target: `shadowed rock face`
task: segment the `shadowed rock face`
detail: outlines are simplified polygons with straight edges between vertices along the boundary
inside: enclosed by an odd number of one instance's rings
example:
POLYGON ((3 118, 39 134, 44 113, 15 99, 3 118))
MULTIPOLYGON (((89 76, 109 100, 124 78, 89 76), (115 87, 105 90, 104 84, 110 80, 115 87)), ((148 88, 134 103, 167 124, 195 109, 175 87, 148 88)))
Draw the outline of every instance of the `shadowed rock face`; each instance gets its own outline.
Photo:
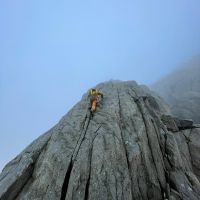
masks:
POLYGON ((177 116, 183 118, 193 119, 196 123, 200 123, 200 67, 200 56, 194 59, 186 64, 186 65, 173 73, 167 76, 153 85, 152 88, 153 89, 163 97, 170 106, 172 113, 177 116))
POLYGON ((97 86, 104 94, 104 99, 101 105, 99 105, 95 114, 91 116, 88 106, 87 95, 84 95, 81 101, 65 116, 61 120, 58 124, 45 134, 38 138, 19 155, 13 160, 5 166, 0 176, 0 200, 53 200, 104 200, 108 199, 143 200, 159 200, 164 199, 177 200, 182 199, 199 200, 200 194, 200 128, 186 128, 180 130, 181 125, 172 133, 169 126, 169 121, 175 120, 168 115, 165 118, 160 116, 166 113, 164 104, 158 103, 155 97, 143 88, 138 86, 134 81, 128 82, 111 82, 100 84, 97 86))

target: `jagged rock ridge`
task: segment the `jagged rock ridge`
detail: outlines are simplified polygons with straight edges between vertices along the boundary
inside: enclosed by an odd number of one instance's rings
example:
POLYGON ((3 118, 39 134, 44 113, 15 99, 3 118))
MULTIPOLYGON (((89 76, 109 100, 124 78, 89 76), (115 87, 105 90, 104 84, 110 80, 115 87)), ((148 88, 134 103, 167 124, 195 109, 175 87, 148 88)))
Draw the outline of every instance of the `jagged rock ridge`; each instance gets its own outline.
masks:
POLYGON ((104 94, 104 100, 97 110, 93 117, 88 109, 87 95, 84 95, 81 101, 66 115, 61 120, 56 126, 33 142, 20 154, 13 160, 5 166, 0 176, 0 200, 70 200, 74 199, 81 200, 98 200, 115 199, 138 200, 183 199, 198 200, 200 195, 200 129, 196 127, 187 127, 182 130, 179 126, 173 133, 168 126, 168 120, 173 120, 168 115, 163 123, 164 104, 158 103, 154 97, 143 88, 139 87, 134 81, 128 82, 109 82, 100 84, 97 86, 104 94))

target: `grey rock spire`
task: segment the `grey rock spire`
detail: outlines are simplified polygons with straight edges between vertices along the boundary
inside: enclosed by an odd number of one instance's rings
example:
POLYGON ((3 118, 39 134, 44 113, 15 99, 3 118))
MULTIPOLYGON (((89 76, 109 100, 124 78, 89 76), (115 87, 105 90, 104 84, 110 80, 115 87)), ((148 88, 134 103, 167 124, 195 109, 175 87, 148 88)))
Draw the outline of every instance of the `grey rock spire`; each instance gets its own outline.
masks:
POLYGON ((88 106, 87 93, 83 96, 82 100, 71 109, 68 114, 63 117, 58 124, 31 144, 20 154, 13 160, 6 165, 0 176, 0 200, 107 200, 111 199, 138 200, 157 200, 166 199, 175 200, 181 199, 200 200, 200 128, 188 127, 181 129, 177 126, 172 133, 167 120, 175 120, 168 116, 163 123, 163 114, 169 114, 164 103, 157 101, 157 97, 148 90, 139 86, 134 81, 124 82, 113 82, 109 82, 100 84, 96 87, 105 95, 102 104, 97 107, 97 111, 91 116, 88 106))

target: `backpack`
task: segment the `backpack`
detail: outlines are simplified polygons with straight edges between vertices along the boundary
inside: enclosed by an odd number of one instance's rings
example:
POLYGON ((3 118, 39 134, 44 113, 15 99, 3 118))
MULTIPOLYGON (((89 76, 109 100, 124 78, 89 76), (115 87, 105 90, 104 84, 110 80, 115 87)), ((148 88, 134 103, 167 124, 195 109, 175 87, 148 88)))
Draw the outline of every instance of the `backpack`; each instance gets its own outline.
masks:
POLYGON ((89 93, 90 96, 94 96, 98 94, 96 93, 98 93, 96 89, 91 89, 89 93))

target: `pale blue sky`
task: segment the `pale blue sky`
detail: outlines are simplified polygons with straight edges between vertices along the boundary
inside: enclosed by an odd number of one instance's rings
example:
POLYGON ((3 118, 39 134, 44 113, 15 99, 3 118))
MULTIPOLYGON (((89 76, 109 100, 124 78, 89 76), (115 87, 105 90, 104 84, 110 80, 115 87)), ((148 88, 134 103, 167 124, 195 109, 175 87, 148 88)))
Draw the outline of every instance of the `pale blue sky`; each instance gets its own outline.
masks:
POLYGON ((171 71, 177 66, 200 53, 200 0, 120 0, 75 0, 71 1, 63 0, 56 1, 48 0, 0 0, 0 7, 0 115, 0 169, 34 139, 54 125, 81 97, 86 90, 100 82, 112 79, 128 80, 132 79, 144 84, 150 84, 171 71))

